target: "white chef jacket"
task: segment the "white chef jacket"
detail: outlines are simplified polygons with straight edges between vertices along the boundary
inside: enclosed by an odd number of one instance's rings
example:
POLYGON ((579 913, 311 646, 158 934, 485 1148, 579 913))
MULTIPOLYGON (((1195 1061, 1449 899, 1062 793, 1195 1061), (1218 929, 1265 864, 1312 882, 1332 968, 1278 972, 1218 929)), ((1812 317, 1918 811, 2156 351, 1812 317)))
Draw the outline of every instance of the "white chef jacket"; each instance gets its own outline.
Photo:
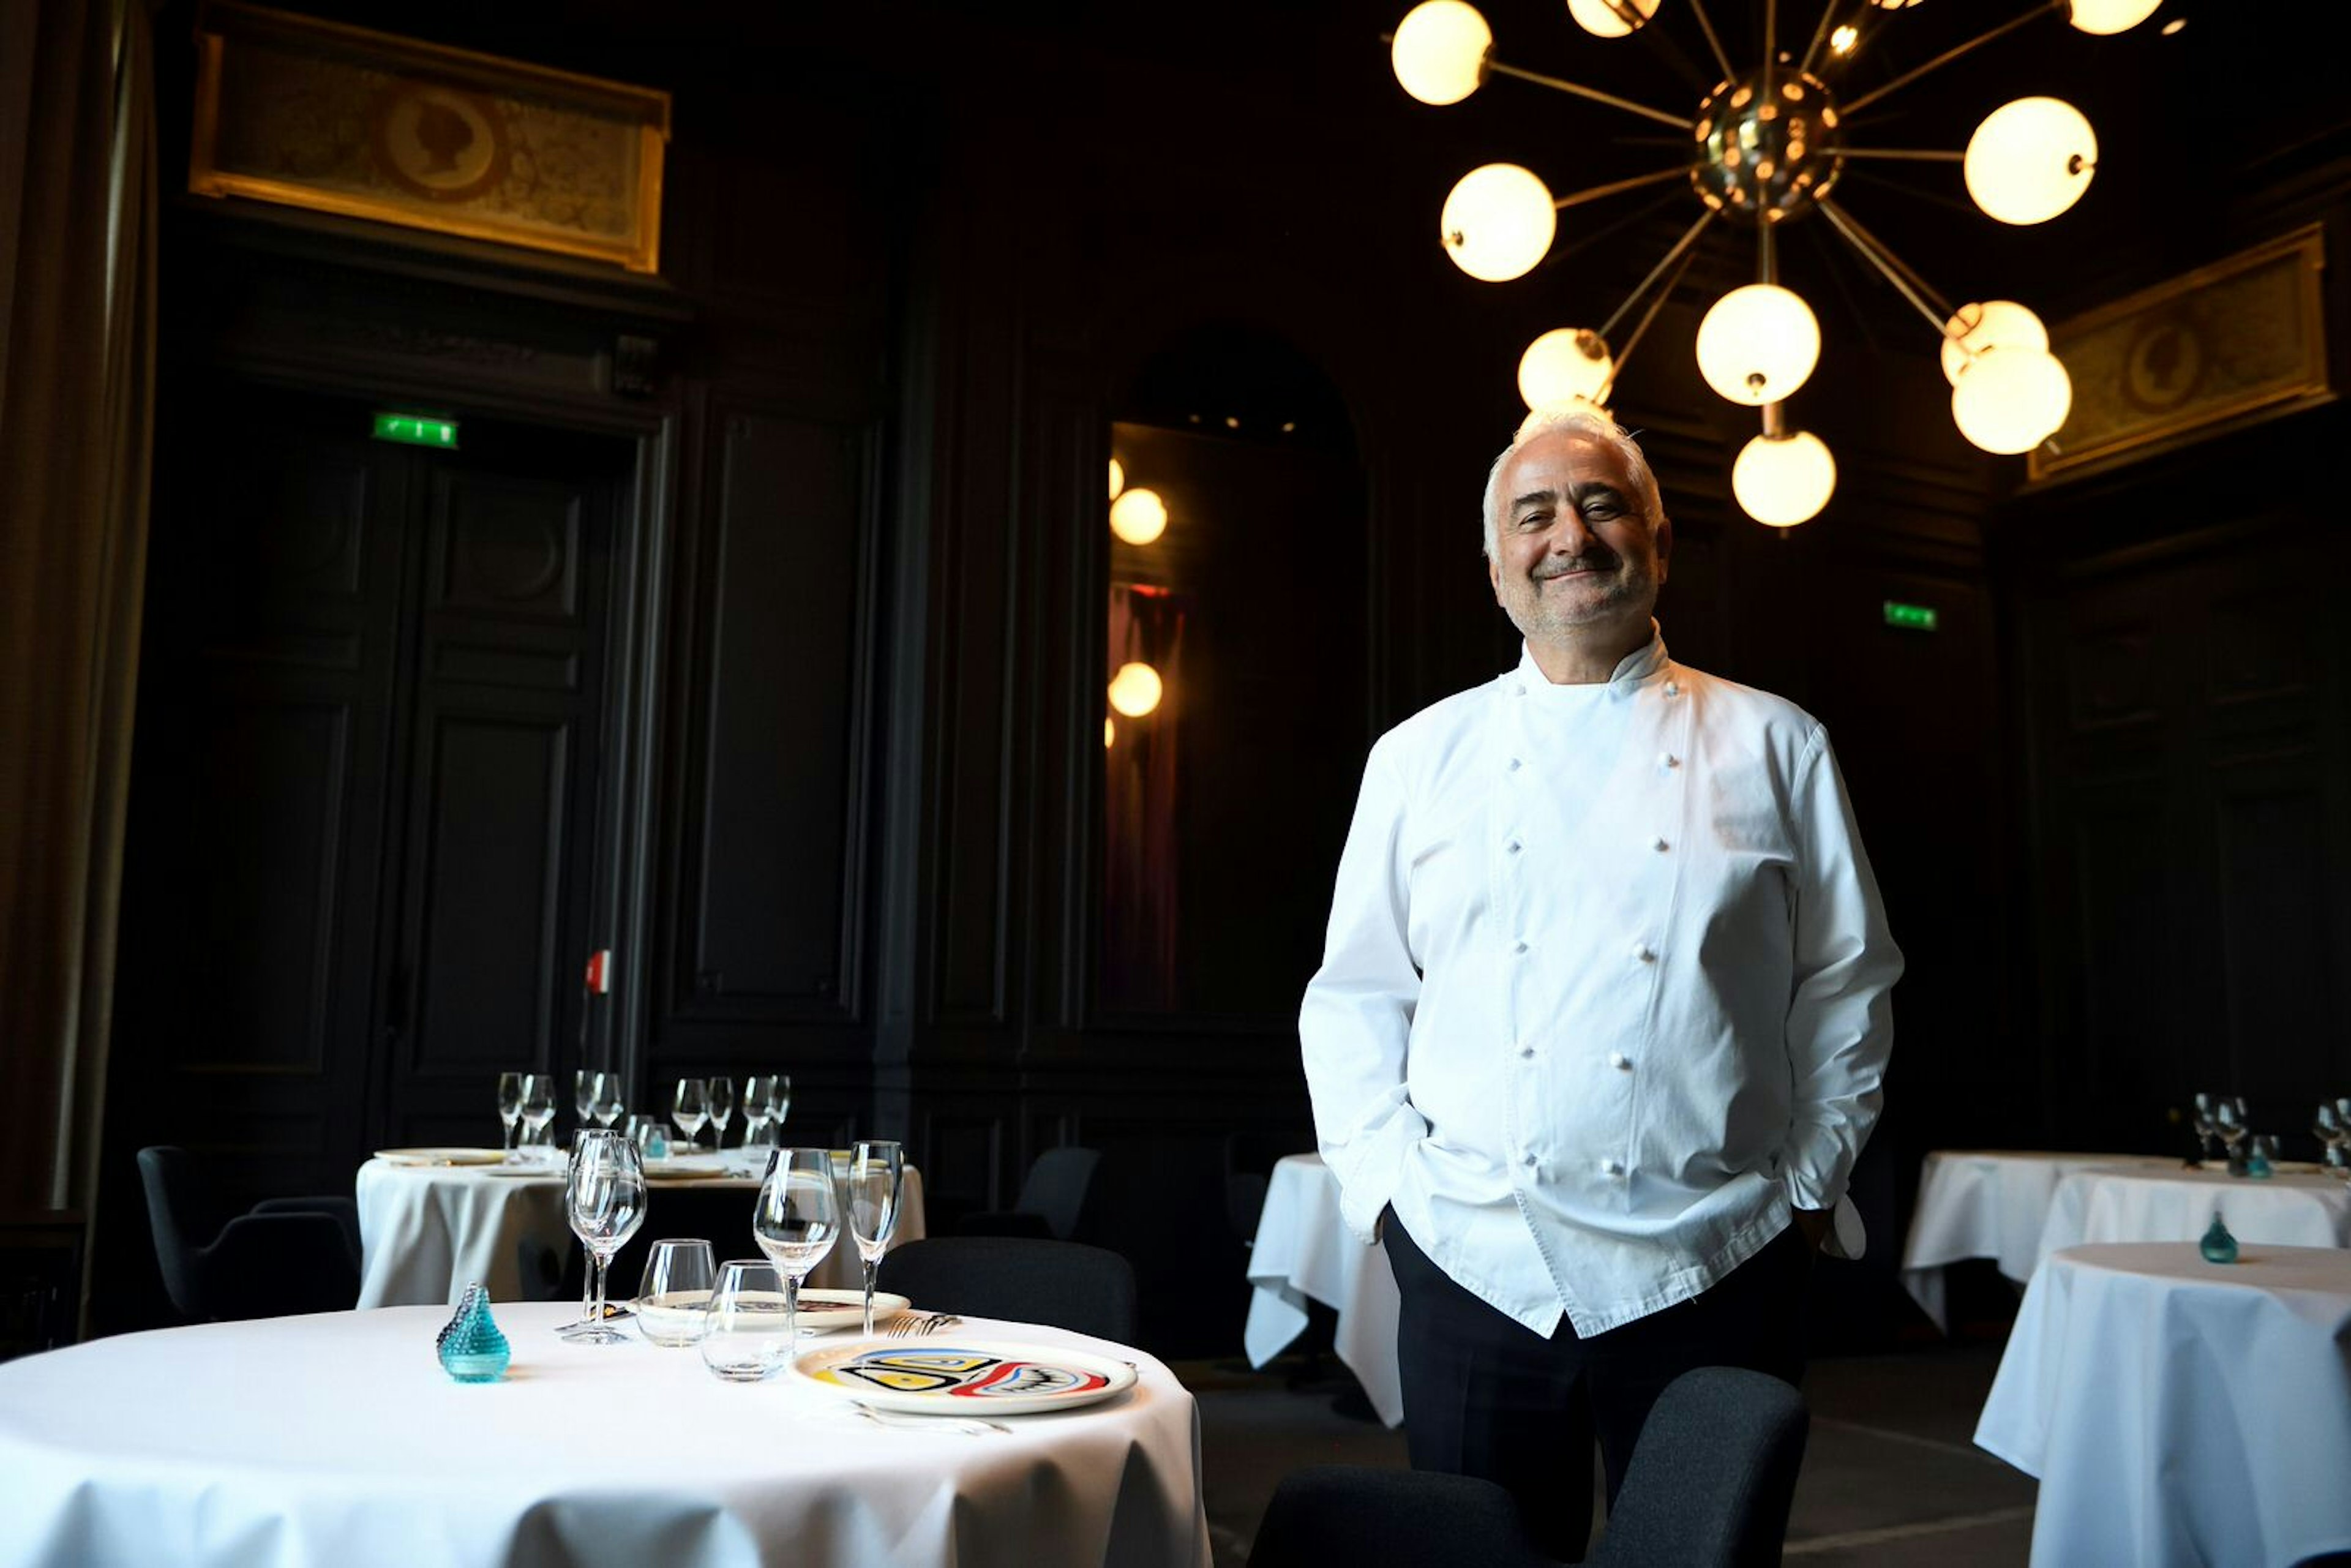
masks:
POLYGON ((1823 726, 1790 702, 1670 663, 1653 622, 1653 638, 1601 684, 1552 685, 1527 653, 1509 674, 1424 709, 1374 745, 1337 877, 1324 957, 1301 1009, 1301 1038, 1322 1155, 1340 1183, 1345 1223, 1368 1241, 1384 1206, 1451 1280, 1547 1338, 1563 1316, 1586 1337, 1700 1294, 1791 1224, 1791 1207, 1834 1208, 1841 1251, 1859 1255, 1860 1223, 1842 1195, 1876 1114, 1891 1035, 1889 992, 1902 967, 1823 726))

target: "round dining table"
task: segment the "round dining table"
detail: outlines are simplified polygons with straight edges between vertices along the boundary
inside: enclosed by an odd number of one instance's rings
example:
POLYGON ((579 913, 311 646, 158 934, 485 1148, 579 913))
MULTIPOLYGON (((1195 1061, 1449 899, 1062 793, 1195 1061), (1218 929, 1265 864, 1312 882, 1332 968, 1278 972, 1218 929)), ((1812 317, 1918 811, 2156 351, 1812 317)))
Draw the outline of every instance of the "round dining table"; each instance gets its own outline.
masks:
POLYGON ((553 1333, 573 1304, 528 1301, 494 1309, 513 1356, 501 1381, 465 1385, 444 1374, 434 1349, 446 1308, 398 1308, 210 1324, 110 1337, 0 1364, 0 1563, 28 1568, 171 1563, 184 1568, 354 1568, 398 1565, 747 1568, 780 1563, 862 1568, 906 1563, 1062 1568, 1113 1563, 1204 1568, 1211 1559, 1197 1467, 1200 1427, 1195 1400, 1161 1362, 1130 1348, 1039 1325, 974 1319, 924 1344, 994 1341, 1085 1352, 1133 1364, 1135 1384, 1106 1400, 1046 1414, 1000 1416, 996 1431, 902 1416, 884 1426, 861 1416, 846 1395, 785 1375, 750 1385, 719 1381, 691 1347, 573 1344, 553 1333))
POLYGON ((2040 1480, 2030 1558, 2034 1568, 2290 1568, 2314 1556, 2351 1549, 2351 1250, 2247 1244, 2233 1265, 2208 1263, 2192 1242, 2081 1245, 2050 1253, 2029 1283, 1975 1433, 1975 1443, 2040 1480))
MULTIPOLYGON (((359 1307, 453 1304, 469 1283, 483 1283, 495 1301, 542 1299, 557 1293, 565 1263, 580 1246, 565 1218, 561 1168, 549 1166, 413 1164, 378 1156, 360 1166, 355 1183, 363 1253, 359 1307)), ((647 1223, 662 1235, 662 1196, 669 1191, 733 1191, 742 1194, 746 1229, 765 1151, 729 1149, 722 1155, 703 1155, 650 1166, 647 1223)), ((910 1164, 904 1170, 895 1244, 921 1239, 927 1234, 921 1173, 910 1164)), ((860 1289, 862 1277, 857 1251, 845 1243, 831 1249, 806 1282, 824 1288, 860 1289)), ((634 1280, 613 1281, 615 1291, 631 1290, 634 1280)))
POLYGON ((2320 1248, 2351 1247, 2351 1183, 2314 1169, 2288 1170, 2262 1179, 2175 1166, 2168 1169, 2095 1168, 2071 1172, 2056 1184, 2037 1246, 2042 1260, 2060 1249, 2086 1243, 2193 1241, 2204 1235, 2216 1212, 2240 1242, 2320 1248))

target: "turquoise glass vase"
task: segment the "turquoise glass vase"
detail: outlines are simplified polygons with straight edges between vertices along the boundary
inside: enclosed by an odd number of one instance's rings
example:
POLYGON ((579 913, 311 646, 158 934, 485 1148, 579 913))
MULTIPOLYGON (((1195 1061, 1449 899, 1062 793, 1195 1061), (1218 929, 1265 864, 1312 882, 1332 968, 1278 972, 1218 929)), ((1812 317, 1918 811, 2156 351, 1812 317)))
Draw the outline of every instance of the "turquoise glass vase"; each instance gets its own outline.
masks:
POLYGON ((460 1382, 479 1383, 499 1380, 510 1362, 510 1345, 491 1315, 486 1289, 479 1282, 467 1286, 450 1322, 441 1330, 436 1342, 440 1362, 450 1375, 460 1382))
POLYGON ((2207 1261, 2217 1264, 2232 1264, 2237 1260, 2239 1250, 2237 1240, 2225 1226, 2220 1213, 2216 1208, 2210 1225, 2199 1242, 2199 1251, 2207 1261))

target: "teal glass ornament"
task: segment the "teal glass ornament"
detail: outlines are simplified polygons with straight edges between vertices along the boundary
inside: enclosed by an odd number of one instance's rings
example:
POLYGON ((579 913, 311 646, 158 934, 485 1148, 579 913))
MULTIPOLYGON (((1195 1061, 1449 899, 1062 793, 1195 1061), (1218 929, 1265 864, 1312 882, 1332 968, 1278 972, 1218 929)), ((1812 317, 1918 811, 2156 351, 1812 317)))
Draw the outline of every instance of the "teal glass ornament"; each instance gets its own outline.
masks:
POLYGON ((460 1382, 480 1383, 499 1380, 510 1361, 510 1345, 491 1315, 486 1291, 480 1283, 468 1284, 450 1322, 442 1328, 436 1341, 439 1358, 446 1373, 460 1382))
POLYGON ((2237 1260, 2239 1250, 2237 1240, 2226 1227, 2217 1208, 2210 1225, 2199 1242, 2199 1251, 2207 1261, 2217 1264, 2232 1264, 2237 1260))
POLYGON ((2273 1176, 2273 1169, 2268 1152, 2267 1138, 2257 1136, 2251 1140, 2251 1150, 2247 1159, 2246 1176, 2254 1179, 2266 1179, 2273 1176))

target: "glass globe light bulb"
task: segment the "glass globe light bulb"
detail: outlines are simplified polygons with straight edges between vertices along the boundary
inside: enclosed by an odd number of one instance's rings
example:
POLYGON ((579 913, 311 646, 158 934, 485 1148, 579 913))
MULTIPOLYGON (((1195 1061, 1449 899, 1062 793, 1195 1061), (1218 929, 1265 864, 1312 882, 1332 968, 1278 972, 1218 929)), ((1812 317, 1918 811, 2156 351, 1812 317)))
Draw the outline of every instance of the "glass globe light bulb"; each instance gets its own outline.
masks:
POLYGON ((1112 707, 1120 714, 1131 717, 1143 717, 1155 711, 1162 700, 1164 686, 1158 673, 1148 663, 1130 662, 1121 665, 1108 686, 1108 699, 1112 707))
POLYGON ((1990 349, 1978 356, 1960 377, 1952 392, 1952 415, 1964 438, 1987 452, 2011 455, 2027 452, 2055 433, 2064 423, 2071 405, 2070 378, 2060 361, 2049 352, 2017 346, 1990 349))
POLYGON ((1103 729, 1103 744, 1106 750, 1114 747, 1116 736, 1115 720, 1105 716, 1103 729))
POLYGON ((1963 172, 1969 193, 1981 210, 1999 221, 2021 225, 2040 223, 2062 214, 2082 197, 2095 172, 2097 151, 2095 134, 2086 118, 2069 104, 2054 98, 2034 97, 2012 100, 1991 112, 1976 129, 1964 153, 1963 172))
POLYGON ((1130 545, 1145 546, 1156 540, 1165 531, 1169 518, 1165 505, 1155 492, 1146 487, 1137 486, 1123 491, 1112 504, 1109 517, 1111 529, 1117 538, 1130 545))
POLYGON ((1523 402, 1531 411, 1579 398, 1596 406, 1614 376, 1615 364, 1604 340, 1590 329, 1563 328, 1543 332, 1526 348, 1518 369, 1518 386, 1523 402))
POLYGON ((2143 21, 2159 8, 2162 0, 2072 0, 2069 9, 2069 21, 2074 28, 2090 34, 2103 36, 2121 33, 2143 21))
POLYGON ((1974 357, 1993 347, 2019 347, 2044 352, 2049 348, 2046 328, 2035 313, 2016 302, 1998 299, 1961 305, 1946 324, 1939 359, 1947 379, 1954 387, 1974 357))
POLYGON ((1814 314, 1799 296, 1777 285, 1757 283, 1734 289, 1719 299, 1701 320, 1695 344, 1700 374, 1716 392, 1735 402, 1757 406, 1785 399, 1803 384, 1818 361, 1820 332, 1814 314))
POLYGON ((1462 0, 1425 0, 1408 12, 1395 28, 1391 47, 1392 67, 1398 80, 1410 96, 1425 103, 1440 106, 1458 102, 1470 95, 1482 82, 1485 57, 1493 37, 1482 15, 1462 0))
POLYGON ((1117 499, 1124 486, 1124 476, 1123 466, 1118 459, 1113 456, 1109 459, 1108 480, 1108 498, 1113 501, 1117 499))
POLYGON ((1732 483, 1735 498, 1749 516, 1769 526, 1784 528, 1803 523, 1818 514, 1834 491, 1835 464, 1825 444, 1808 432, 1790 431, 1778 437, 1760 434, 1747 444, 1733 465, 1732 483))
POLYGON ((1453 262, 1470 276, 1488 281, 1507 281, 1522 276, 1544 257, 1555 235, 1557 214, 1551 193, 1541 179, 1520 165, 1494 162, 1473 170, 1458 182, 1446 200, 1440 218, 1440 238, 1453 262))
POLYGON ((1568 10, 1573 20, 1587 32, 1601 37, 1625 37, 1647 22, 1658 8, 1659 0, 1568 0, 1568 10))

